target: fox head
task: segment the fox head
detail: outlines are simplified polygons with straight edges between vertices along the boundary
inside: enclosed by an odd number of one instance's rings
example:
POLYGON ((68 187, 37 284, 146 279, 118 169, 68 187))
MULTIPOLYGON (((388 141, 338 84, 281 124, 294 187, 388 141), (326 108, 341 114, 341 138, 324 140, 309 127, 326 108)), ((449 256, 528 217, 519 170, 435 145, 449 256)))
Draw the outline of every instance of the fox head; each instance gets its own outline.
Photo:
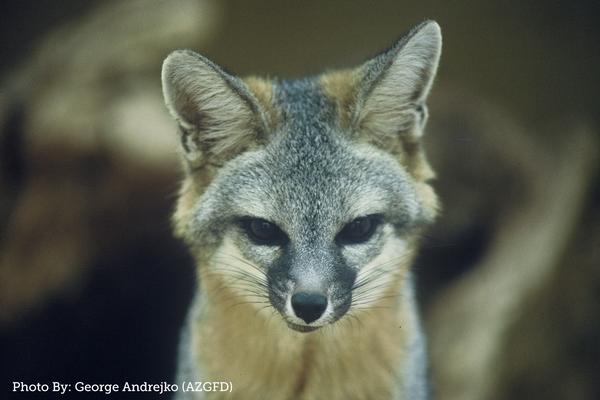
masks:
POLYGON ((162 75, 163 92, 168 109, 178 123, 185 176, 174 218, 176 233, 185 240, 197 260, 201 281, 221 283, 214 288, 227 290, 248 302, 262 303, 279 313, 291 329, 306 332, 334 322, 351 312, 381 301, 407 277, 408 262, 420 228, 433 220, 437 209, 437 200, 428 182, 433 176, 421 149, 421 138, 427 118, 426 100, 436 73, 441 51, 441 33, 437 22, 426 21, 413 29, 390 48, 356 68, 295 80, 240 79, 226 72, 208 59, 191 51, 175 51, 164 60, 162 75))

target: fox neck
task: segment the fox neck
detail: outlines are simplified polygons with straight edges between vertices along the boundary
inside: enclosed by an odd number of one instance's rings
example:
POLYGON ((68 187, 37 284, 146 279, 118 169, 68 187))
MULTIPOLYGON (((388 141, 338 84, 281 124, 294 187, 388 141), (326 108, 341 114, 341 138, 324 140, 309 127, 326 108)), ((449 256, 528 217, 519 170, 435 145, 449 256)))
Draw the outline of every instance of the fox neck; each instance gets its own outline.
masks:
POLYGON ((401 374, 402 362, 419 332, 419 324, 412 298, 412 281, 397 277, 378 303, 372 304, 369 310, 356 312, 355 318, 347 316, 333 325, 310 333, 301 333, 291 330, 271 308, 243 301, 235 292, 216 277, 203 278, 196 319, 191 326, 193 344, 202 380, 231 381, 235 390, 243 398, 297 399, 322 398, 383 398, 390 397, 401 374), (265 398, 265 390, 270 391, 265 398))

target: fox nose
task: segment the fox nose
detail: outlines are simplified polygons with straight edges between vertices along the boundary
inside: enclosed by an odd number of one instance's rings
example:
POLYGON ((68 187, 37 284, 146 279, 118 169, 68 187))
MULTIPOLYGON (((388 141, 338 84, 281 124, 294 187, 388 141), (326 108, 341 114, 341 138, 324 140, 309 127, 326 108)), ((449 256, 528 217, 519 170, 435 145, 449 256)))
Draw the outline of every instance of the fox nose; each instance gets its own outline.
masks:
POLYGON ((291 299, 291 305, 296 315, 307 323, 310 323, 318 319, 324 312, 327 306, 327 297, 317 293, 312 293, 300 292, 294 294, 291 299))

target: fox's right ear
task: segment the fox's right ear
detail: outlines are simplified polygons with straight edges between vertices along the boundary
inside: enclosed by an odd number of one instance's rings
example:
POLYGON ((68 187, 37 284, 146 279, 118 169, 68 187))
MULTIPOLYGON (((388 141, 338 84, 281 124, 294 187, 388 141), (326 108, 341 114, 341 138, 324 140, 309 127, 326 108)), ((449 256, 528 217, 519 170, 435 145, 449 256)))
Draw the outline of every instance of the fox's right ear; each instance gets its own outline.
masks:
POLYGON ((183 154, 187 162, 193 167, 209 162, 218 164, 231 158, 262 139, 266 128, 265 117, 254 95, 240 79, 228 74, 212 62, 199 54, 186 50, 178 50, 170 54, 164 61, 162 71, 162 84, 165 103, 171 114, 179 124, 183 154))

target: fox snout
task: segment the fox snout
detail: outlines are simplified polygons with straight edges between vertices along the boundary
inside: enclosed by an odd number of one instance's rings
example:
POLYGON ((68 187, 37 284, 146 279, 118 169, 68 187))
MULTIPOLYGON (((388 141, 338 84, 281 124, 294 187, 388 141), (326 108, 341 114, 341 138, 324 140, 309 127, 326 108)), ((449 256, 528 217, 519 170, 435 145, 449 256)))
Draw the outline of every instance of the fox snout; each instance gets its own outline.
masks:
POLYGON ((318 291, 301 289, 297 289, 292 292, 287 301, 285 307, 281 312, 286 322, 291 329, 301 332, 309 332, 319 328, 338 319, 343 313, 333 307, 328 295, 326 291, 318 291))
POLYGON ((320 318, 327 308, 328 300, 326 296, 320 293, 300 292, 291 295, 291 306, 296 316, 303 320, 308 324, 320 318))
POLYGON ((355 277, 348 267, 339 263, 335 263, 331 262, 317 263, 302 262, 298 263, 293 261, 289 264, 280 266, 271 270, 270 278, 270 299, 273 306, 282 316, 289 327, 297 331, 307 332, 335 322, 345 315, 351 302, 351 290, 355 277))

